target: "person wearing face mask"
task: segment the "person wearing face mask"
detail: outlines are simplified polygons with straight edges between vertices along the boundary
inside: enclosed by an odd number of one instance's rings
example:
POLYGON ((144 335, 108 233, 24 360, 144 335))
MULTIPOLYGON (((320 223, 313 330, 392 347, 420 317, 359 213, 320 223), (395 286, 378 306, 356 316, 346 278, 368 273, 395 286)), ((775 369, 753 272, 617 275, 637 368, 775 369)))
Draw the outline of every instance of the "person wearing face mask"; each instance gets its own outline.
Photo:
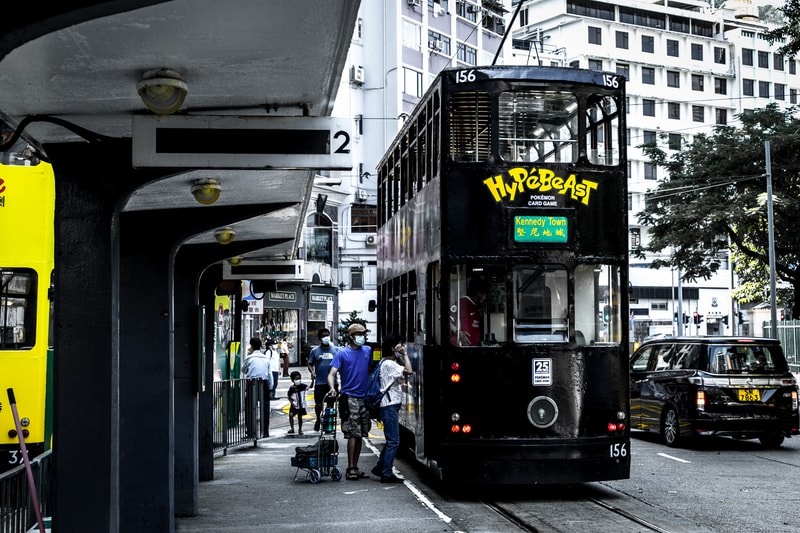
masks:
POLYGON ((320 428, 322 410, 324 406, 325 398, 330 390, 330 388, 327 382, 327 377, 330 371, 330 364, 338 349, 331 341, 331 332, 326 328, 318 330, 318 337, 320 341, 320 345, 312 349, 309 356, 308 365, 312 380, 312 385, 314 388, 314 394, 316 421, 313 429, 318 432, 320 428))
POLYGON ((368 437, 371 424, 369 412, 364 402, 370 379, 369 365, 372 358, 372 349, 366 345, 366 327, 358 323, 352 323, 347 330, 349 345, 338 350, 330 364, 330 371, 327 378, 331 396, 335 398, 339 395, 339 413, 343 435, 347 440, 348 465, 345 477, 349 480, 355 480, 368 476, 357 467, 362 448, 363 438, 368 437), (333 387, 338 373, 342 374, 340 392, 333 387))
POLYGON ((287 434, 294 434, 294 418, 297 417, 298 425, 298 434, 303 436, 302 425, 302 418, 307 414, 306 393, 308 386, 302 382, 301 375, 299 371, 293 371, 290 376, 292 383, 288 390, 288 398, 290 403, 289 414, 290 429, 287 434))

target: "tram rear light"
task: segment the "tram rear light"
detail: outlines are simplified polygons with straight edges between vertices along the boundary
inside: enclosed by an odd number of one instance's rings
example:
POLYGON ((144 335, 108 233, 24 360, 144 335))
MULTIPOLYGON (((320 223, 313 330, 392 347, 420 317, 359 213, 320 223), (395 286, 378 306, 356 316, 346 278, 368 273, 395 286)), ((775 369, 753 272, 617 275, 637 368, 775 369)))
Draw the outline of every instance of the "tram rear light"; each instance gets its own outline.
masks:
POLYGON ((457 362, 453 362, 451 365, 451 369, 456 372, 460 369, 460 364, 457 362))
POLYGON ((455 424, 451 426, 451 432, 454 433, 458 433, 461 431, 461 427, 459 425, 455 424))
POLYGON ((696 406, 698 410, 704 410, 705 406, 705 392, 703 391, 697 391, 697 393, 696 406))
POLYGON ((450 376, 450 378, 451 382, 456 383, 460 382, 461 377, 460 374, 456 373, 455 373, 450 376))
POLYGON ((617 431, 617 424, 612 422, 608 423, 608 430, 609 432, 613 432, 617 431))
POLYGON ((471 426, 472 425, 466 424, 462 426, 462 432, 466 434, 466 433, 470 433, 472 429, 471 426))

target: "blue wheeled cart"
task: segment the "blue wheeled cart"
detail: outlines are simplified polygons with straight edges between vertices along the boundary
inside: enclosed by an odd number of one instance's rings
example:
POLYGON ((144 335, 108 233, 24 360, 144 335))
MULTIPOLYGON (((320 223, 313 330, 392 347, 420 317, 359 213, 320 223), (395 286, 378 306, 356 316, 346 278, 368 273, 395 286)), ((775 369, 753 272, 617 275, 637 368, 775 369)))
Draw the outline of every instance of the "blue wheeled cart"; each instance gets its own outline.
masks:
POLYGON ((338 443, 336 435, 336 408, 331 406, 324 409, 320 427, 319 438, 315 444, 309 446, 297 447, 295 456, 291 458, 291 465, 297 468, 294 479, 297 480, 299 471, 302 470, 306 472, 306 479, 313 484, 318 483, 323 476, 329 476, 335 481, 341 481, 343 472, 338 468, 338 443))

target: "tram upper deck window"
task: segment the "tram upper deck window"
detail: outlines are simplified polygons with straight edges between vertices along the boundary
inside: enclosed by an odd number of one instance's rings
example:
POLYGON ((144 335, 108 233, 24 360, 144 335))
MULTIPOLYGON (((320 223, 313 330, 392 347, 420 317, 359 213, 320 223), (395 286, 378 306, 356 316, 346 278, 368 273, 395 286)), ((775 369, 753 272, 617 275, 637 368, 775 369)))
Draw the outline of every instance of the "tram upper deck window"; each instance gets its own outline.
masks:
POLYGON ((450 124, 449 135, 449 156, 451 160, 458 162, 475 162, 487 160, 489 153, 491 134, 491 107, 488 92, 463 92, 453 93, 450 98, 449 120, 450 124))
POLYGON ((36 274, 33 270, 4 270, 0 272, 0 349, 24 349, 31 348, 35 341, 34 327, 35 323, 34 317, 36 288, 36 274))
POLYGON ((578 101, 574 94, 566 92, 538 90, 510 91, 500 94, 498 116, 499 154, 505 161, 532 162, 577 162, 579 152, 578 139, 578 101))
POLYGON ((620 148, 619 143, 619 110, 616 100, 610 96, 592 95, 587 102, 586 122, 588 155, 591 163, 605 166, 618 165, 620 148))
POLYGON ((514 341, 522 343, 567 342, 569 337, 569 319, 568 276, 565 267, 540 265, 535 267, 515 270, 513 277, 514 301, 514 341))

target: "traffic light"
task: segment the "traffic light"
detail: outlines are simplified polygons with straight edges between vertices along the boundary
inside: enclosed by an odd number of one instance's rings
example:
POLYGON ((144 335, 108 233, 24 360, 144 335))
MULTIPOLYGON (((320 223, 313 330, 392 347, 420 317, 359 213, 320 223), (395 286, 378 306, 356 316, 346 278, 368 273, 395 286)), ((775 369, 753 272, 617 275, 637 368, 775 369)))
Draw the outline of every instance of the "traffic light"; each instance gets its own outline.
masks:
POLYGON ((677 323, 678 321, 678 314, 676 311, 674 314, 673 322, 677 323))
POLYGON ((699 314, 696 310, 693 314, 693 320, 694 324, 698 324, 700 323, 699 318, 699 314))
POLYGON ((607 323, 610 322, 611 318, 611 309, 610 305, 605 305, 603 308, 603 321, 607 323))
POLYGON ((684 324, 688 324, 689 322, 689 316, 687 316, 684 312, 683 317, 683 322, 684 324))

